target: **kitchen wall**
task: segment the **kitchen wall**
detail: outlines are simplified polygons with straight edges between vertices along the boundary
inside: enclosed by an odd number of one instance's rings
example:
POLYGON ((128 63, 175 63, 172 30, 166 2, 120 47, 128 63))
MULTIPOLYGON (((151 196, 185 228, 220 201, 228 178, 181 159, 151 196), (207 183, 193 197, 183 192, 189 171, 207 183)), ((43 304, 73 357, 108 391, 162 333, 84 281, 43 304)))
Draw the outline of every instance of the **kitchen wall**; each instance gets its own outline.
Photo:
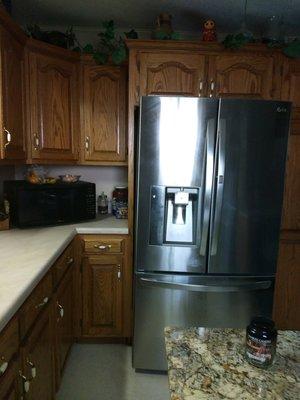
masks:
POLYGON ((15 167, 13 166, 0 166, 0 206, 2 205, 3 195, 3 181, 8 180, 15 179, 15 167))
MULTIPOLYGON (((103 191, 111 198, 112 192, 115 186, 127 186, 127 167, 116 167, 110 166, 106 167, 102 166, 55 166, 48 165, 43 167, 49 176, 58 177, 59 175, 68 174, 81 175, 80 179, 85 181, 92 182, 96 184, 96 192, 98 196, 103 191)), ((15 174, 15 179, 24 179, 28 167, 24 166, 19 166, 21 167, 16 167, 15 174)))

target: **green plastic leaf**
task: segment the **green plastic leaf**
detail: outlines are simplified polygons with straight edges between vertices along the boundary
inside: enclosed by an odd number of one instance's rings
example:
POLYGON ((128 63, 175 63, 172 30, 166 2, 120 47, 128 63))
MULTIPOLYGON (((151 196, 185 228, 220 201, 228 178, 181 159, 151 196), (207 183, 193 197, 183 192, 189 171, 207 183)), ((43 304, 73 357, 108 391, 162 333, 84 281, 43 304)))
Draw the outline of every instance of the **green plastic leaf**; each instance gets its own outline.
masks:
POLYGON ((181 38, 181 37, 180 33, 176 32, 172 32, 171 37, 172 40, 180 40, 181 38))
POLYGON ((294 41, 290 43, 283 49, 283 53, 287 56, 293 58, 300 58, 300 40, 294 40, 294 41))
POLYGON ((103 64, 107 63, 109 57, 108 54, 97 52, 93 54, 93 57, 96 63, 99 64, 103 64))
POLYGON ((113 51, 111 55, 113 63, 118 65, 120 64, 126 59, 127 55, 126 49, 124 46, 120 46, 113 51))
POLYGON ((86 53, 92 53, 94 52, 94 48, 92 44, 86 44, 83 48, 83 52, 86 53))

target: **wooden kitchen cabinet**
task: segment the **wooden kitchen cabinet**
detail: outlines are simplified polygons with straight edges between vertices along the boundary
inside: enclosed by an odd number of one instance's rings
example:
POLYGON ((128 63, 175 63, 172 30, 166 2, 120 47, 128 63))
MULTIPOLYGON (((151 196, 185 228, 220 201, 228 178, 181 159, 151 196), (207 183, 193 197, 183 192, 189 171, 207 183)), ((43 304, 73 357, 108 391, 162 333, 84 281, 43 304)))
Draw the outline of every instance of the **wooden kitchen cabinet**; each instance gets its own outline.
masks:
POLYGON ((29 39, 27 45, 27 84, 28 104, 27 113, 30 118, 29 125, 29 134, 28 138, 30 151, 29 160, 35 163, 75 163, 78 159, 79 113, 79 106, 78 99, 79 95, 78 80, 78 57, 76 53, 62 49, 36 41, 33 39, 29 39))
POLYGON ((230 54, 222 53, 219 55, 209 55, 209 70, 207 79, 209 83, 208 95, 214 97, 239 97, 259 99, 271 99, 273 92, 273 78, 274 58, 270 55, 242 54, 244 53, 230 54))
POLYGON ((84 257, 82 265, 82 285, 83 307, 83 313, 82 332, 83 336, 91 337, 96 336, 101 337, 118 336, 122 336, 122 291, 123 269, 123 261, 121 255, 103 255, 84 257))
POLYGON ((205 80, 205 56, 198 54, 190 54, 157 52, 143 53, 140 54, 140 96, 147 95, 162 95, 166 94, 170 95, 199 96, 203 95, 205 80))
POLYGON ((81 86, 82 94, 81 124, 82 128, 81 145, 82 150, 81 159, 82 163, 89 164, 126 164, 126 101, 127 75, 125 69, 121 67, 113 66, 83 65, 81 86))
POLYGON ((23 384, 23 392, 26 393, 26 400, 36 400, 40 399, 47 400, 53 400, 54 394, 54 379, 53 356, 54 352, 53 339, 52 306, 48 306, 39 317, 29 335, 21 348, 23 384))
POLYGON ((74 306, 73 285, 73 270, 71 266, 66 274, 58 288, 55 298, 55 322, 54 326, 55 338, 55 346, 56 350, 55 352, 56 374, 56 389, 60 388, 59 387, 65 362, 71 346, 74 340, 73 329, 73 310, 74 306))
POLYGON ((0 90, 1 101, 0 114, 0 124, 1 128, 0 143, 0 159, 7 161, 14 162, 25 161, 26 156, 25 151, 25 90, 24 81, 25 77, 24 72, 24 45, 25 41, 22 35, 11 33, 2 26, 0 28, 0 40, 1 54, 0 65, 1 69, 0 90))
POLYGON ((300 280, 300 236, 299 232, 286 232, 282 234, 280 246, 277 269, 273 316, 278 329, 300 330, 300 298, 299 294, 300 280))
POLYGON ((10 363, 9 367, 3 376, 0 376, 0 400, 20 400, 20 394, 22 390, 20 385, 21 379, 19 372, 19 360, 14 360, 10 363))

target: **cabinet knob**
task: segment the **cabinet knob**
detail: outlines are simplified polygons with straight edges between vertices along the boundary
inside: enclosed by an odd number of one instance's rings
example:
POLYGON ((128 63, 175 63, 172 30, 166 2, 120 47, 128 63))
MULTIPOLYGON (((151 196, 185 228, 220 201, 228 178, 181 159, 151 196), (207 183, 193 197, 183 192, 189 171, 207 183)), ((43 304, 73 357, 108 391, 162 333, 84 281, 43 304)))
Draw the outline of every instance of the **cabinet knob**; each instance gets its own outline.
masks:
POLYGON ((26 363, 30 366, 31 370, 31 375, 33 379, 36 377, 36 368, 33 362, 32 362, 28 359, 26 359, 26 363))
POLYGON ((94 245, 94 248, 97 248, 102 251, 106 251, 110 249, 112 246, 110 245, 94 245))
POLYGON ((213 95, 215 87, 215 83, 212 79, 210 85, 210 92, 209 97, 213 97, 213 95))
POLYGON ((63 318, 64 314, 64 309, 62 305, 57 302, 57 306, 59 311, 60 317, 63 318))
POLYGON ((72 257, 68 257, 66 261, 67 266, 68 265, 70 265, 74 262, 74 258, 72 257))
POLYGON ((86 136, 85 141, 85 147, 86 151, 89 151, 90 147, 90 137, 88 136, 86 136))
POLYGON ((201 79, 199 82, 199 97, 203 96, 202 95, 203 86, 203 82, 201 79))
POLYGON ((1 356, 0 361, 0 376, 4 374, 8 367, 8 363, 5 359, 4 356, 1 356))
POLYGON ((4 148, 5 148, 11 143, 12 137, 11 133, 4 127, 3 126, 3 130, 6 136, 6 143, 4 144, 4 148))
POLYGON ((40 308, 44 306, 48 303, 49 299, 50 298, 46 297, 42 300, 42 302, 36 305, 35 308, 40 308))
POLYGON ((40 145, 39 135, 35 133, 33 136, 34 142, 34 150, 38 150, 40 145))
POLYGON ((121 265, 118 265, 117 268, 117 276, 118 280, 121 280, 121 265))
POLYGON ((23 386, 25 394, 26 393, 29 391, 30 387, 30 382, 22 373, 22 371, 19 371, 19 374, 23 381, 23 386))

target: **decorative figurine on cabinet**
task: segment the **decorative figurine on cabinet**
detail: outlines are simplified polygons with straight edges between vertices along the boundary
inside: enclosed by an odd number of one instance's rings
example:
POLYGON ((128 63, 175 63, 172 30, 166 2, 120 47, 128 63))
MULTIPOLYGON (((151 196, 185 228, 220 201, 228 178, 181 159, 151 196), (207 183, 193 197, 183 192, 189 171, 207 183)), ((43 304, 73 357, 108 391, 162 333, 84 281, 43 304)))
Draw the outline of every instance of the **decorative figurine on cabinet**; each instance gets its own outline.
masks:
POLYGON ((203 26, 203 37, 202 35, 203 41, 207 42, 216 41, 217 39, 215 22, 212 20, 210 19, 206 21, 205 22, 203 26))

